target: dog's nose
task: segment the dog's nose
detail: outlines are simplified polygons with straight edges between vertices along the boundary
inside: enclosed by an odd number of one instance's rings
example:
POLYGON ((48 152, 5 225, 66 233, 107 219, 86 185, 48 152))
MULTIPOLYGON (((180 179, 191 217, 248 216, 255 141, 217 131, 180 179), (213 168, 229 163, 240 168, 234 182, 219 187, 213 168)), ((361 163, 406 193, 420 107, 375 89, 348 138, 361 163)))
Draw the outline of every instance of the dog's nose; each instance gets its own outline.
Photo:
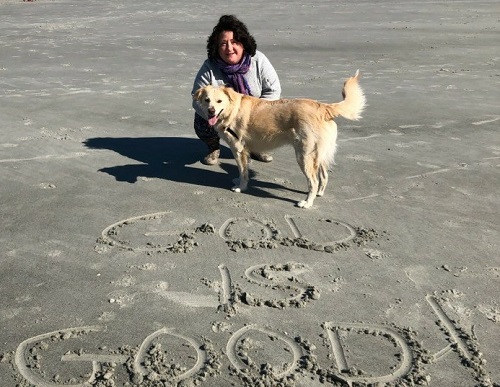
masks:
POLYGON ((212 115, 215 115, 215 108, 213 107, 209 107, 208 109, 208 113, 212 115))

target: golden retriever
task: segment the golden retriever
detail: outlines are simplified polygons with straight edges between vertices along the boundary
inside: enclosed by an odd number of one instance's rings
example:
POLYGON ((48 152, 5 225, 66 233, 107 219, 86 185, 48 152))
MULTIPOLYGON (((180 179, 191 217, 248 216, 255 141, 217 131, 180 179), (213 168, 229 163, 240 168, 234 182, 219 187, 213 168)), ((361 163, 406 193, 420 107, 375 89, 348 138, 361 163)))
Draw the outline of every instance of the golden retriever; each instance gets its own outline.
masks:
POLYGON ((210 85, 197 90, 193 97, 200 105, 210 125, 214 126, 220 136, 231 148, 239 170, 239 180, 232 190, 236 192, 243 192, 248 186, 248 165, 250 152, 260 153, 288 144, 294 146, 297 162, 307 179, 308 187, 307 199, 297 202, 298 207, 307 208, 311 207, 316 196, 323 196, 328 180, 328 167, 333 161, 336 148, 337 128, 334 118, 340 116, 352 120, 358 120, 365 106, 365 96, 358 82, 359 71, 345 82, 342 93, 343 101, 336 103, 323 103, 309 99, 283 99, 272 101, 241 94, 228 87, 215 87, 210 85))

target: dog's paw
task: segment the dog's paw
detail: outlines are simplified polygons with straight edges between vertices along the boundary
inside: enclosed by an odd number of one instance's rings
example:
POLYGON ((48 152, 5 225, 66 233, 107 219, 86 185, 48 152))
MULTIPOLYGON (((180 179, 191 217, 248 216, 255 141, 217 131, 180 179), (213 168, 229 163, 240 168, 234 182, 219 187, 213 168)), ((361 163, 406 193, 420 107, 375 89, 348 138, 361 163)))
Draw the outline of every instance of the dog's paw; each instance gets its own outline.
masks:
POLYGON ((234 185, 232 188, 232 191, 235 192, 239 193, 245 191, 247 188, 248 182, 244 183, 246 184, 241 184, 241 179, 239 178, 234 178, 232 181, 234 185))
POLYGON ((238 185, 233 187, 232 186, 232 191, 238 193, 240 193, 246 191, 247 187, 246 185, 244 186, 238 185))
POLYGON ((302 200, 302 201, 297 202, 296 206, 300 208, 309 208, 313 205, 312 204, 307 202, 306 200, 302 200))

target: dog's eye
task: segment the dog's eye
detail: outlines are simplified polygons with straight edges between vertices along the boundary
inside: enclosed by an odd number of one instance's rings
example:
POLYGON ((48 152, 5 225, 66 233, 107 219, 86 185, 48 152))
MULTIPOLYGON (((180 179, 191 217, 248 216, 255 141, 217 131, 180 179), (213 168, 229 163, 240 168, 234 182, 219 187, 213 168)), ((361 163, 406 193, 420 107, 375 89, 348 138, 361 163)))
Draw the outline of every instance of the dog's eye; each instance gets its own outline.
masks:
POLYGON ((211 101, 209 100, 211 99, 207 98, 206 97, 205 102, 209 103, 211 101))
POLYGON ((220 99, 216 101, 218 102, 216 103, 222 103, 222 100, 220 99))

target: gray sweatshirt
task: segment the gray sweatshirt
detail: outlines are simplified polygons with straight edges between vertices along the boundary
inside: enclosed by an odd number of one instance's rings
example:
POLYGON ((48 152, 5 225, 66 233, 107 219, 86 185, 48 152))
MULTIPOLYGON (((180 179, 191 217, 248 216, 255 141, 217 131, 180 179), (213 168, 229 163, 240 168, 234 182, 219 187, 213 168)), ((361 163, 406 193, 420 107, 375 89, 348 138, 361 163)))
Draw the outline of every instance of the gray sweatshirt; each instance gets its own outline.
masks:
MULTIPOLYGON (((265 99, 275 100, 280 98, 281 90, 280 82, 277 74, 271 63, 265 55, 257 50, 256 53, 251 59, 251 65, 249 70, 244 76, 247 81, 253 96, 265 99)), ((193 95, 198 89, 208 85, 212 85, 216 87, 225 85, 229 83, 228 79, 213 62, 207 59, 201 67, 195 79, 191 94, 193 95)), ((192 105, 197 114, 206 118, 199 105, 195 100, 192 105)))

